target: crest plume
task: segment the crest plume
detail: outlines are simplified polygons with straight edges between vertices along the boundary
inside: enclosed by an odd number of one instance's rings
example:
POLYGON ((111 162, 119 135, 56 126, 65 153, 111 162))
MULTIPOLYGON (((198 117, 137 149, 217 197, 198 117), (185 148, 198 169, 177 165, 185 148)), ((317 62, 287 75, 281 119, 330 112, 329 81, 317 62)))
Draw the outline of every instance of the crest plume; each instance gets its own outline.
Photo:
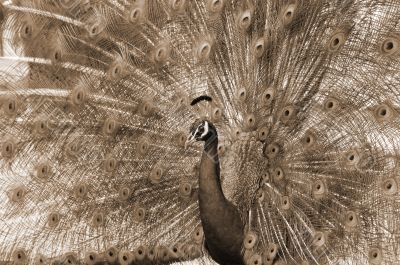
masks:
POLYGON ((206 95, 204 95, 199 97, 198 97, 192 100, 191 104, 189 105, 193 106, 197 104, 202 101, 206 101, 211 102, 212 100, 212 98, 206 95))

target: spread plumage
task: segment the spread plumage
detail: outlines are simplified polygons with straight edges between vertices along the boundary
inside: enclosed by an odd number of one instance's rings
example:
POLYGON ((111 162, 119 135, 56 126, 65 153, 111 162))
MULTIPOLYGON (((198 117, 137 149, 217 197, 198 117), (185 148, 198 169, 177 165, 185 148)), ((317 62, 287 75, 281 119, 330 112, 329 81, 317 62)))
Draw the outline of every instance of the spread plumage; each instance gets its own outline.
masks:
POLYGON ((65 264, 70 263, 167 264, 188 261, 194 264, 211 264, 214 251, 227 242, 207 236, 212 230, 225 231, 224 221, 243 227, 240 254, 244 263, 252 265, 287 264, 342 264, 363 265, 400 264, 398 252, 400 219, 399 178, 400 2, 396 0, 195 0, 7 0, 0 3, 1 42, 0 77, 0 261, 11 261, 17 264, 65 264), (218 133, 218 143, 215 147, 220 169, 215 183, 235 216, 240 216, 241 224, 216 211, 217 225, 205 227, 204 213, 216 205, 201 205, 198 199, 208 191, 200 188, 199 181, 204 148, 197 144, 184 148, 195 121, 209 121, 218 133))

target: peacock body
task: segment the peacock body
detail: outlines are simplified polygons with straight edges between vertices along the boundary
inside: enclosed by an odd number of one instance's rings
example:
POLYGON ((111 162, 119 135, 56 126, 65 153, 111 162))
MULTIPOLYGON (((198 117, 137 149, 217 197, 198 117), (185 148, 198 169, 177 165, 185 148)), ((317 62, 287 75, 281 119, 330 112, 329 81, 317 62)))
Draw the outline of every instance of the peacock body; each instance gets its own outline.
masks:
POLYGON ((287 264, 340 264, 363 265, 400 264, 399 130, 400 64, 400 3, 396 0, 241 0, 11 0, 0 3, 2 41, 0 104, 0 152, 0 260, 21 264, 167 264, 189 261, 193 264, 212 264, 215 259, 214 252, 228 242, 214 240, 209 231, 222 231, 241 241, 240 253, 243 263, 252 265, 287 264), (185 147, 195 120, 204 121, 219 133, 214 152, 207 158, 208 146, 192 145, 185 147), (230 230, 231 214, 222 215, 225 209, 205 197, 203 207, 198 199, 207 192, 219 196, 242 221, 237 230, 230 230), (210 173, 215 177, 216 193, 198 186, 203 175, 210 173), (192 100, 205 95, 211 99, 191 105, 192 100), (210 221, 213 216, 203 214, 207 210, 220 219, 215 224, 210 221), (207 163, 214 171, 206 171, 205 159, 219 163, 207 163))

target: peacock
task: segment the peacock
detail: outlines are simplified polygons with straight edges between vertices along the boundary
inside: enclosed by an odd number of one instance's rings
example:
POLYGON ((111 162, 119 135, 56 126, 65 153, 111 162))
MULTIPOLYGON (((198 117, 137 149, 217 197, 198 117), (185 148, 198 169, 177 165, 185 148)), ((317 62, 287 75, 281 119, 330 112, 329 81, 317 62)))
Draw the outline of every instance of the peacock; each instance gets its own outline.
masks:
POLYGON ((396 0, 2 0, 0 4, 1 55, 0 62, 0 262, 20 265, 113 264, 123 265, 160 264, 289 265, 400 265, 400 31, 400 2, 396 0))

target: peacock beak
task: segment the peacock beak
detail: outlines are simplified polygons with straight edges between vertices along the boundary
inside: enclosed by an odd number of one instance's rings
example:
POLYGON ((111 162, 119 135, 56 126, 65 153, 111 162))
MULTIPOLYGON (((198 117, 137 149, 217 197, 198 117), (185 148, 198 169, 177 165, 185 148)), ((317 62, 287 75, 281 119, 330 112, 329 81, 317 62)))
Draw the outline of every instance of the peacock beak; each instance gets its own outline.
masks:
POLYGON ((189 145, 193 144, 196 140, 194 135, 190 134, 187 138, 186 142, 185 143, 185 149, 187 149, 189 145))

